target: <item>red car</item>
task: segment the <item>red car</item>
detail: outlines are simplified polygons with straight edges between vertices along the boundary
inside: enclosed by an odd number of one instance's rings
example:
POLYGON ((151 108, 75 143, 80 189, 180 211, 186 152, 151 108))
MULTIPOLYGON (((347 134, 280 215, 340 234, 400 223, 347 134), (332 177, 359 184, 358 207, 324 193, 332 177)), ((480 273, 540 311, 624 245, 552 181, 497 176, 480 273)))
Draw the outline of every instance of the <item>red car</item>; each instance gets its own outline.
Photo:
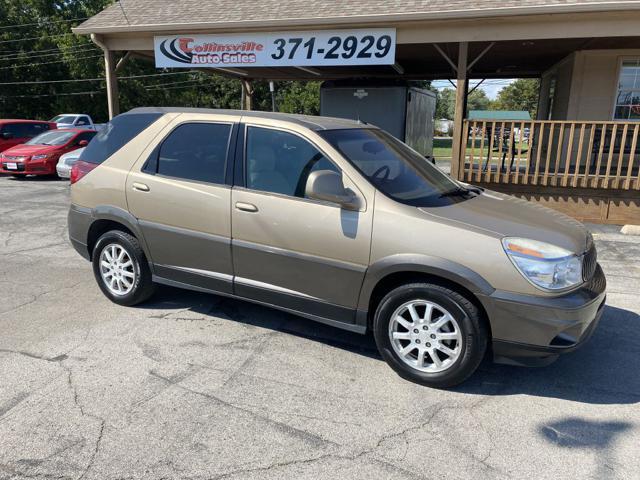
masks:
POLYGON ((0 154, 0 173, 8 173, 18 177, 28 175, 56 175, 56 165, 60 156, 76 149, 85 147, 97 132, 81 129, 58 129, 43 133, 21 145, 14 146, 0 154))
POLYGON ((42 133, 57 128, 56 123, 52 122, 32 120, 10 119, 0 119, 0 152, 19 144, 21 144, 42 133))

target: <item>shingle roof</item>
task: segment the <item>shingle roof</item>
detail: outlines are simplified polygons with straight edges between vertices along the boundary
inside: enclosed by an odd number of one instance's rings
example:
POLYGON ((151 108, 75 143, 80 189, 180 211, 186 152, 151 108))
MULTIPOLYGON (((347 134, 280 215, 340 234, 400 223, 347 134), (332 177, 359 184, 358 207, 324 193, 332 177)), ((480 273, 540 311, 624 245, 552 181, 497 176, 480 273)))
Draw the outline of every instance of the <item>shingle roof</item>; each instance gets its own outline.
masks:
POLYGON ((336 0, 120 0, 86 21, 74 30, 78 33, 106 32, 167 29, 185 26, 192 28, 202 27, 267 26, 290 23, 298 25, 363 21, 369 22, 410 19, 422 19, 471 18, 528 14, 640 9, 640 0, 419 0, 362 0, 358 1, 336 0))

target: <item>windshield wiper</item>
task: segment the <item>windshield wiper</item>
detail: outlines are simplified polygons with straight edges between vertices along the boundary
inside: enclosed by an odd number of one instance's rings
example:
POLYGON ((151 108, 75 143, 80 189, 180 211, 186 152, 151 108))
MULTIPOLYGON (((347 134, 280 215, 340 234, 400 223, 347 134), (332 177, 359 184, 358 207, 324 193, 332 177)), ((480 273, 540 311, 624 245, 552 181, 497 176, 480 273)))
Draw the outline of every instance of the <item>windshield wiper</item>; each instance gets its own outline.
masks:
POLYGON ((459 196, 463 196, 469 194, 471 191, 465 188, 461 187, 457 187, 440 195, 440 198, 459 196))
POLYGON ((458 187, 454 189, 444 193, 440 195, 440 198, 459 196, 464 196, 469 194, 474 193, 478 195, 481 194, 482 190, 476 187, 467 187, 469 188, 462 187, 458 187))

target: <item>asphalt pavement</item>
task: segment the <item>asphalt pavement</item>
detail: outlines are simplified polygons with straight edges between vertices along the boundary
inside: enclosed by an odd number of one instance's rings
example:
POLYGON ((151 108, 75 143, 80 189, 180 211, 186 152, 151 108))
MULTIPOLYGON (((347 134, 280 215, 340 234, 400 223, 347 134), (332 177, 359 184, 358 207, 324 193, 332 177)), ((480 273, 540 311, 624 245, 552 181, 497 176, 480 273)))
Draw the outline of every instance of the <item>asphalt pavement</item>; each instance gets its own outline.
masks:
POLYGON ((592 226, 602 266, 608 278, 608 307, 590 343, 546 368, 531 369, 485 364, 466 384, 451 391, 432 390, 402 380, 380 359, 371 336, 359 336, 250 303, 164 287, 148 303, 130 309, 110 303, 97 288, 90 265, 69 246, 67 235, 68 182, 58 180, 0 178, 0 479, 27 478, 56 479, 406 479, 461 479, 506 478, 527 479, 640 478, 640 236, 621 235, 619 227, 592 226))

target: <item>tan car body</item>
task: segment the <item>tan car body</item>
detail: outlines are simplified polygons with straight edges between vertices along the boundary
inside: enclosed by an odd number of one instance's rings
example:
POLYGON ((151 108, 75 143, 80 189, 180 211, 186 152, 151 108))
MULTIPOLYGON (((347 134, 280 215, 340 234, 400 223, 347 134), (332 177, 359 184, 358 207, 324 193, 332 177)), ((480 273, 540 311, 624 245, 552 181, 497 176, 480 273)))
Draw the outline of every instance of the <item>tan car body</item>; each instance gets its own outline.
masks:
MULTIPOLYGON (((164 115, 71 188, 70 234, 75 247, 89 259, 93 241, 106 224, 120 224, 134 234, 142 244, 156 282, 243 298, 272 306, 353 331, 365 332, 369 325, 372 311, 384 290, 416 275, 441 280, 473 297, 488 318, 495 345, 526 344, 548 349, 559 333, 571 328, 577 345, 603 305, 604 288, 590 286, 588 281, 569 292, 555 293, 542 291, 522 276, 505 253, 501 241, 507 235, 545 241, 583 255, 591 248, 591 237, 581 224, 563 215, 505 195, 487 191, 475 198, 445 207, 419 208, 402 204, 380 193, 353 165, 317 133, 323 129, 374 128, 350 121, 252 112, 157 109, 164 115), (316 147, 342 171, 342 181, 357 197, 359 209, 346 209, 334 203, 252 190, 233 180, 221 185, 147 174, 142 168, 152 151, 178 125, 195 122, 231 123, 236 126, 238 139, 249 125, 282 130, 301 136, 316 147)), ((243 158, 239 139, 228 162, 243 158)), ((230 180, 238 166, 231 165, 230 180)), ((505 356, 513 356, 506 347, 505 356)))

